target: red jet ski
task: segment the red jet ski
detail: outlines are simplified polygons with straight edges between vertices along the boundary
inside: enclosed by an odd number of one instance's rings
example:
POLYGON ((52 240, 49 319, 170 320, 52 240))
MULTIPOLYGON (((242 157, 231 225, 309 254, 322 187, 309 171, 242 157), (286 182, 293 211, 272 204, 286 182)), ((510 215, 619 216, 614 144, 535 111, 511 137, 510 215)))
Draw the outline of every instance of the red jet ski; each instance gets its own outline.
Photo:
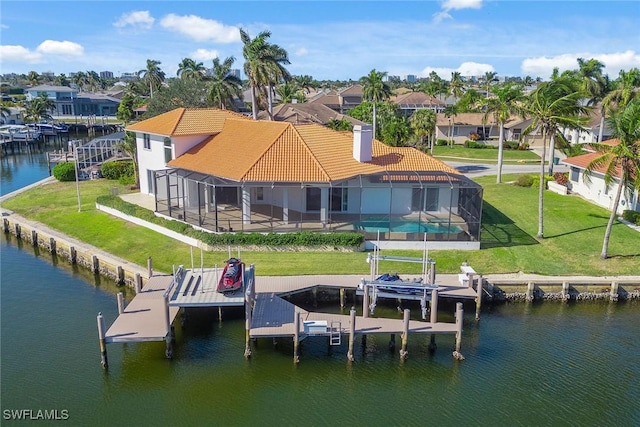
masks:
POLYGON ((225 294, 234 292, 242 288, 243 282, 243 277, 245 266, 243 262, 236 258, 231 258, 227 260, 217 287, 217 292, 223 293, 225 294))

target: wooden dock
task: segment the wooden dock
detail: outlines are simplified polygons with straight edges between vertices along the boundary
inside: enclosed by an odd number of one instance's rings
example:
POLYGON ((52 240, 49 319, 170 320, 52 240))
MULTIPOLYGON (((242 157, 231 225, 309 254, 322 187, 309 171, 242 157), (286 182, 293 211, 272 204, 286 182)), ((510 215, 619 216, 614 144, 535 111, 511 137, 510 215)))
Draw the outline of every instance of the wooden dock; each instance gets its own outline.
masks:
MULTIPOLYGON (((207 269, 196 269, 186 270, 184 275, 174 289, 169 302, 169 306, 174 307, 210 307, 233 306, 243 306, 245 302, 244 287, 233 293, 224 294, 217 292, 218 281, 223 271, 223 268, 209 268, 207 269)), ((244 274, 244 279, 247 279, 247 272, 251 269, 247 269, 244 274)))

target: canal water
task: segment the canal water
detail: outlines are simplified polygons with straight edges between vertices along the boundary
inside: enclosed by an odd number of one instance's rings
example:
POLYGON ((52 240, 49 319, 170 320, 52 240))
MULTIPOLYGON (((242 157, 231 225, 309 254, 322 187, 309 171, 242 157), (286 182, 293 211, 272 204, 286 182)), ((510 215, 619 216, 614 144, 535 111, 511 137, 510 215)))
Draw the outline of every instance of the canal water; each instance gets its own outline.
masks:
MULTIPOLYGON (((110 369, 106 372, 101 369, 95 315, 101 311, 110 325, 117 315, 115 294, 120 290, 108 281, 4 234, 0 241, 1 393, 2 425, 25 425, 23 421, 9 420, 10 410, 53 411, 67 415, 71 425, 265 425, 384 425, 520 425, 631 426, 640 424, 640 349, 638 329, 639 302, 623 303, 583 302, 569 305, 555 302, 507 304, 486 308, 479 323, 473 320, 473 306, 466 305, 462 350, 467 360, 458 363, 451 356, 453 337, 438 337, 438 350, 430 356, 427 337, 410 337, 408 361, 400 362, 397 351, 388 351, 388 336, 368 336, 365 347, 358 339, 354 364, 346 363, 346 343, 330 350, 323 338, 303 341, 300 365, 293 365, 291 341, 258 340, 251 360, 244 360, 244 323, 241 312, 227 310, 219 322, 216 309, 191 311, 187 325, 177 324, 174 360, 165 360, 163 343, 113 344, 108 346, 110 369)), ((3 161, 2 192, 48 176, 36 159, 21 161, 6 181, 3 161)), ((401 317, 393 308, 376 312, 401 317)))

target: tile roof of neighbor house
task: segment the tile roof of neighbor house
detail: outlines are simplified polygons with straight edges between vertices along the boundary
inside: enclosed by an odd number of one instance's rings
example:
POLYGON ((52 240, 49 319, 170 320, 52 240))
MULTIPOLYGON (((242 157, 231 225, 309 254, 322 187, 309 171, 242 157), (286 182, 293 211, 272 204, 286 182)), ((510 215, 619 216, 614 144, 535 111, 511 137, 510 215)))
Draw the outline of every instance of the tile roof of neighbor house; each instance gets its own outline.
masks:
MULTIPOLYGON (((563 160, 562 159, 562 163, 582 169, 586 169, 591 162, 603 154, 599 152, 588 152, 590 153, 582 154, 577 156, 569 157, 563 160)), ((613 146, 619 144, 619 139, 611 139, 602 142, 602 145, 608 145, 613 146)), ((593 172, 601 173, 602 174, 606 173, 607 165, 603 165, 593 169, 593 172)), ((616 175, 620 177, 620 169, 618 166, 616 175)))
POLYGON ((339 90, 339 95, 342 96, 363 96, 363 91, 364 89, 362 85, 358 84, 355 84, 351 86, 340 91, 339 90))
POLYGON ((75 90, 67 86, 45 85, 37 85, 39 86, 30 87, 25 89, 25 91, 29 92, 30 91, 39 91, 46 92, 44 91, 55 92, 77 92, 77 90, 75 90))
MULTIPOLYGON (((437 119, 436 126, 449 126, 449 120, 451 119, 455 126, 460 126, 464 125, 473 126, 496 126, 495 118, 491 115, 484 121, 484 113, 463 113, 448 117, 443 113, 439 113, 436 115, 437 119)), ((514 120, 522 120, 517 117, 512 117, 504 124, 506 125, 510 123, 514 120)))
MULTIPOLYGON (((308 103, 287 103, 274 106, 273 111, 274 121, 284 121, 296 124, 315 123, 325 125, 333 120, 346 120, 355 125, 362 125, 366 123, 349 116, 341 114, 323 104, 317 103, 312 104, 308 103)), ((258 119, 263 120, 268 120, 268 113, 262 110, 258 115, 258 119)))
POLYGON ((371 162, 360 163, 352 157, 353 134, 349 132, 337 132, 317 124, 294 125, 290 123, 269 121, 251 121, 228 119, 220 133, 207 139, 179 157, 169 162, 169 166, 238 181, 267 182, 335 182, 363 174, 371 174, 389 171, 443 172, 458 175, 457 171, 438 160, 415 149, 406 147, 389 147, 378 141, 373 141, 373 157, 371 162))
POLYGON ((341 104, 340 98, 337 94, 332 92, 326 94, 322 94, 317 96, 312 99, 308 100, 307 103, 312 104, 322 104, 328 106, 332 106, 335 108, 339 108, 341 104))
POLYGON ((222 110, 215 108, 178 108, 151 118, 128 126, 125 130, 142 132, 159 135, 170 136, 201 135, 211 135, 221 131, 226 118, 234 118, 238 119, 251 120, 251 119, 239 113, 227 110, 222 110))
POLYGON ((402 95, 395 96, 390 99, 392 102, 398 105, 405 105, 414 106, 418 105, 441 106, 443 107, 447 105, 442 101, 422 92, 410 92, 402 95))

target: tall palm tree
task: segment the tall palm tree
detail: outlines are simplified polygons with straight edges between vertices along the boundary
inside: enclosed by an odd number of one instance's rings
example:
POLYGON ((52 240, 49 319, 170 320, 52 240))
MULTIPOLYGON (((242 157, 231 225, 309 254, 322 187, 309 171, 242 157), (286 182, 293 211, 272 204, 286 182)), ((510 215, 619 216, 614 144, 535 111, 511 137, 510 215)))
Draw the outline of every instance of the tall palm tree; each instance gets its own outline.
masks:
POLYGON ((148 84, 150 91, 150 97, 154 97, 153 96, 154 87, 157 90, 165 80, 165 73, 161 70, 159 66, 162 62, 155 60, 147 59, 147 63, 146 68, 139 71, 138 74, 139 77, 148 84))
POLYGON ((25 110, 25 120, 35 123, 39 123, 43 119, 51 119, 51 112, 55 109, 55 105, 53 100, 49 99, 46 94, 42 94, 27 103, 25 110))
POLYGON ((615 82, 615 87, 603 98, 603 103, 607 109, 615 106, 619 108, 625 106, 634 99, 640 99, 640 69, 636 68, 633 68, 628 71, 621 70, 619 73, 619 77, 615 82))
POLYGON ((497 76, 497 72, 491 71, 487 71, 484 76, 485 90, 486 90, 485 95, 487 96, 489 95, 491 83, 495 80, 497 76))
POLYGON ((184 58, 178 66, 177 75, 179 77, 182 79, 186 79, 203 80, 206 73, 206 69, 202 62, 197 62, 190 58, 184 58))
POLYGON ((87 75, 83 72, 79 70, 72 78, 73 83, 76 84, 81 92, 85 90, 84 89, 88 84, 88 79, 87 75))
POLYGON ((293 99, 297 99, 296 96, 296 90, 293 85, 288 83, 284 83, 276 87, 276 93, 279 95, 281 103, 291 103, 293 99))
POLYGON ((537 82, 530 76, 529 75, 525 76, 522 82, 525 87, 532 86, 532 85, 537 82))
POLYGON ((450 123, 449 130, 449 144, 452 148, 453 144, 453 140, 455 124, 455 118, 458 113, 458 108, 457 104, 447 105, 447 106, 444 110, 444 115, 448 118, 450 123))
POLYGON ((258 109, 257 105, 256 92, 261 90, 265 95, 270 96, 271 92, 270 87, 281 79, 288 80, 290 76, 289 72, 284 68, 284 64, 289 64, 288 55, 286 51, 277 45, 267 42, 271 35, 271 31, 262 31, 253 39, 241 27, 240 32, 241 39, 243 43, 243 55, 245 59, 244 71, 248 78, 251 89, 251 96, 253 119, 257 120, 258 109))
POLYGON ((379 72, 374 69, 372 69, 368 75, 361 78, 361 81, 363 85, 363 98, 372 102, 373 108, 373 137, 375 140, 376 134, 376 103, 389 99, 391 94, 389 86, 382 80, 387 76, 387 72, 379 72))
POLYGON ((458 72, 452 72, 451 76, 451 80, 449 83, 449 93, 457 100, 463 95, 464 91, 464 83, 462 80, 461 74, 458 72))
POLYGON ((302 75, 298 76, 294 76, 293 80, 297 86, 298 87, 303 90, 308 94, 313 87, 314 90, 317 86, 315 81, 314 83, 313 77, 309 75, 302 75))
POLYGON ((598 142, 602 141, 606 111, 605 106, 602 102, 607 93, 609 86, 609 81, 607 76, 603 73, 604 63, 594 59, 586 60, 582 58, 577 59, 579 68, 577 71, 577 76, 581 82, 581 88, 587 97, 587 105, 595 106, 600 103, 600 111, 601 117, 598 142))
POLYGON ((414 134, 420 138, 420 148, 425 149, 425 138, 428 138, 431 150, 431 154, 433 154, 433 141, 432 137, 436 126, 436 115, 434 111, 429 109, 417 109, 410 117, 409 122, 414 134))
POLYGON ((213 58, 213 65, 212 74, 208 80, 210 80, 209 99, 216 104, 222 109, 229 107, 233 107, 235 98, 242 98, 242 81, 230 72, 235 59, 232 55, 223 61, 218 58, 213 58))
POLYGON ((41 79, 41 76, 35 71, 30 71, 27 76, 27 80, 28 80, 30 86, 36 86, 40 83, 41 79))
POLYGON ((608 246, 613 223, 617 215, 617 211, 623 189, 627 195, 627 199, 631 199, 634 190, 640 191, 640 99, 635 99, 623 107, 612 110, 607 123, 613 135, 620 142, 616 145, 592 144, 600 155, 588 164, 583 178, 588 182, 593 171, 601 167, 605 167, 604 178, 605 185, 609 188, 614 182, 618 180, 618 187, 605 233, 600 257, 605 260, 608 256, 608 246))
POLYGON ((499 127, 499 134, 497 183, 501 183, 501 178, 503 162, 504 138, 504 126, 511 116, 515 115, 524 116, 522 105, 524 98, 523 90, 522 86, 510 83, 503 85, 498 85, 490 87, 490 91, 494 95, 484 101, 485 113, 484 118, 485 122, 489 116, 492 116, 499 127))
POLYGON ((544 219, 543 215, 545 180, 544 182, 546 149, 547 143, 555 138, 565 138, 558 129, 563 128, 583 130, 583 125, 588 119, 586 115, 589 109, 581 103, 583 93, 575 88, 575 80, 559 77, 553 80, 542 83, 530 94, 524 105, 524 111, 526 115, 532 118, 532 123, 522 132, 526 135, 537 129, 542 131, 543 140, 542 147, 538 211, 538 238, 544 238, 544 219))

